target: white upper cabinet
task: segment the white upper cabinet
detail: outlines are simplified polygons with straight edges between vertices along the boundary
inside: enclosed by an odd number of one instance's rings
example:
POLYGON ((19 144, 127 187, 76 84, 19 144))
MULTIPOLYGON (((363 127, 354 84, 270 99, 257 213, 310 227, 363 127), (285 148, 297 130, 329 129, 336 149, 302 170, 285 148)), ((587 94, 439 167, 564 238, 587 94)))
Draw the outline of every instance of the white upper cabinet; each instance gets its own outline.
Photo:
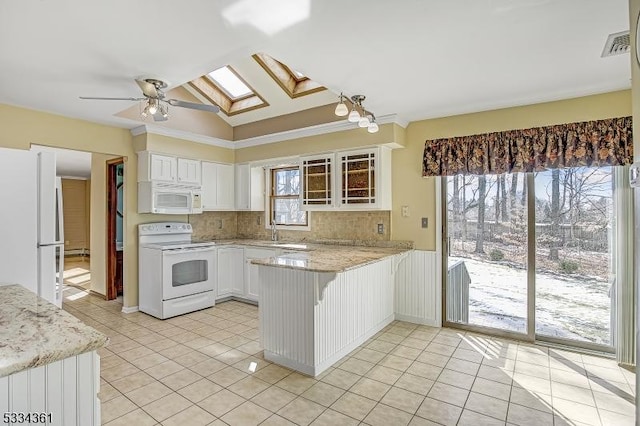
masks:
POLYGON ((233 165, 208 162, 202 162, 202 198, 203 210, 207 211, 216 210, 234 210, 234 182, 235 178, 233 165))
POLYGON ((149 181, 168 182, 175 182, 177 178, 177 158, 172 156, 152 153, 145 151, 138 153, 138 181, 141 182, 149 181))
POLYGON ((264 206, 264 169, 261 167, 253 167, 249 164, 235 164, 235 209, 243 211, 264 211, 264 206))
POLYGON ((198 160, 194 160, 181 158, 177 158, 177 167, 178 171, 177 176, 177 182, 185 184, 201 184, 201 162, 198 160))
POLYGON ((199 160, 187 159, 169 155, 143 151, 138 153, 138 182, 166 182, 179 183, 187 185, 201 185, 201 164, 199 160))

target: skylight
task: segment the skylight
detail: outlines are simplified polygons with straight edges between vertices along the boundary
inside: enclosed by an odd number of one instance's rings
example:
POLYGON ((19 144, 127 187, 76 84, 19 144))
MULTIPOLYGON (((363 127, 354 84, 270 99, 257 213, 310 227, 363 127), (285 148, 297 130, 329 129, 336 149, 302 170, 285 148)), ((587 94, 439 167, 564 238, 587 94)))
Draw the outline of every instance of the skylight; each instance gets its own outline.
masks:
POLYGON ((291 68, 268 55, 264 53, 257 53, 252 56, 262 67, 276 82, 291 98, 294 98, 318 92, 327 89, 317 83, 311 80, 306 75, 301 72, 291 68))
POLYGON ((224 66, 213 71, 208 74, 220 87, 226 91, 231 98, 236 99, 255 93, 227 66, 224 66))

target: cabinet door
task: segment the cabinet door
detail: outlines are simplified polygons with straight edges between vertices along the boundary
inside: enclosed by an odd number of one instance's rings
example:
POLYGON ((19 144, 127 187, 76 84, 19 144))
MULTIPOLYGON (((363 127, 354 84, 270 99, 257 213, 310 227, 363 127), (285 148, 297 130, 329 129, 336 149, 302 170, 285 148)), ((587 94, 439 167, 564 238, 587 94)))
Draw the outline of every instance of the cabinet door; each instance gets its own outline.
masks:
POLYGON ((236 210, 249 210, 250 192, 250 167, 247 163, 242 165, 235 165, 235 206, 236 210))
POLYGON ((225 297, 233 295, 244 297, 244 251, 242 248, 230 247, 220 247, 218 250, 218 269, 217 273, 218 283, 217 298, 225 297))
POLYGON ((251 248, 245 248, 245 287, 247 291, 246 298, 254 301, 258 301, 260 288, 259 287, 260 282, 258 274, 259 272, 259 267, 251 263, 251 259, 258 259, 274 257, 277 255, 276 250, 251 248))
POLYGON ((234 169, 233 165, 227 164, 217 164, 217 173, 216 190, 217 208, 221 210, 233 210, 235 202, 234 197, 234 169))
POLYGON ((178 174, 178 182, 183 183, 201 184, 201 165, 200 161, 187 159, 178 158, 177 162, 178 174))
POLYGON ((202 196, 202 202, 203 210, 213 210, 217 209, 217 163, 202 162, 201 168, 202 176, 202 184, 201 188, 202 196))
POLYGON ((177 159, 174 157, 155 154, 150 154, 150 180, 155 181, 164 181, 171 182, 176 181, 177 177, 176 175, 177 163, 177 159))
POLYGON ((376 178, 377 156, 377 151, 364 151, 362 152, 340 153, 340 183, 339 196, 341 206, 364 207, 376 205, 377 198, 376 178))
POLYGON ((302 157, 301 162, 302 190, 301 192, 302 204, 304 209, 309 210, 320 209, 334 206, 334 198, 333 183, 335 179, 334 160, 334 155, 324 155, 326 156, 302 157))

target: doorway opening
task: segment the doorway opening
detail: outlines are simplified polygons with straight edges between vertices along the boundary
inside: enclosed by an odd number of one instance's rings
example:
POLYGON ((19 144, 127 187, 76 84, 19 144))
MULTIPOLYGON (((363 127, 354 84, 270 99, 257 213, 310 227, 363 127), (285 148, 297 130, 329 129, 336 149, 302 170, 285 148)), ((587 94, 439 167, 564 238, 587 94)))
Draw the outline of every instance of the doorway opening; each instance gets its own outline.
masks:
POLYGON ((124 158, 120 157, 115 159, 107 160, 107 257, 107 271, 106 296, 107 300, 112 300, 117 298, 123 296, 123 248, 124 194, 124 158))

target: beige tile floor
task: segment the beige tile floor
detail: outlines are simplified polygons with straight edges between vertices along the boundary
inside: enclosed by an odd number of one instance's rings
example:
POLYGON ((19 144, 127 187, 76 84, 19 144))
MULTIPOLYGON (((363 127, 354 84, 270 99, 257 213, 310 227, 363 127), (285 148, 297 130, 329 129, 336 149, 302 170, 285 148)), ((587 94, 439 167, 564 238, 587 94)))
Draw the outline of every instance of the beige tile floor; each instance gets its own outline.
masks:
POLYGON ((635 375, 618 367, 613 360, 519 343, 445 328, 440 329, 396 321, 316 378, 307 377, 264 360, 259 343, 257 307, 233 301, 218 304, 213 308, 162 321, 141 313, 122 314, 120 303, 106 301, 73 288, 67 290, 64 309, 111 337, 110 346, 100 350, 102 365, 101 398, 103 424, 110 425, 333 425, 512 425, 634 425, 635 375), (248 370, 252 361, 258 365, 255 373, 248 370))

